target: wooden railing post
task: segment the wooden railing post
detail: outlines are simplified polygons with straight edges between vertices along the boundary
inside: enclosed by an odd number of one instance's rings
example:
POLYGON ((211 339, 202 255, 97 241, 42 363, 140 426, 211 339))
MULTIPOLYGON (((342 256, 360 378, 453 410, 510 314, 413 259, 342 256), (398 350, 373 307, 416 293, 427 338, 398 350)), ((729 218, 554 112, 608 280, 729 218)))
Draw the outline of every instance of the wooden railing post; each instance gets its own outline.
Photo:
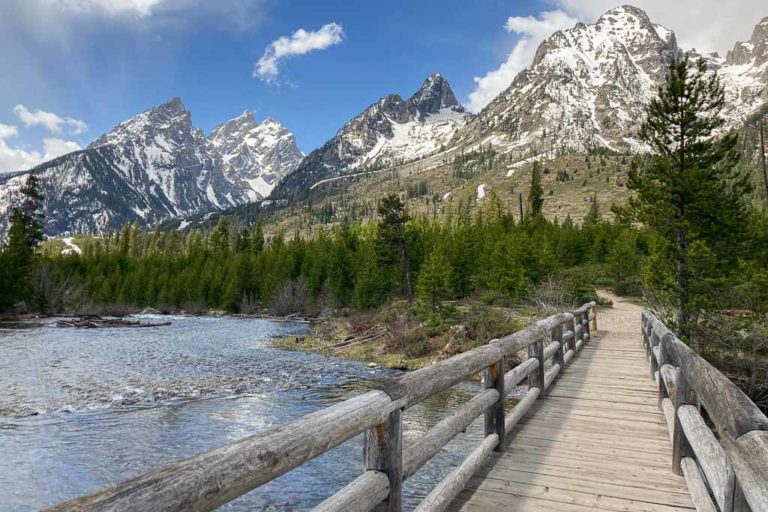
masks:
POLYGON ((589 310, 585 310, 587 311, 582 315, 582 335, 585 341, 591 341, 591 335, 589 317, 589 310))
POLYGON ((402 508, 402 412, 400 408, 390 413, 386 422, 376 425, 365 433, 364 446, 364 458, 365 470, 379 471, 386 474, 389 480, 389 493, 386 499, 373 510, 377 512, 401 512, 402 508))
POLYGON ((564 324, 560 323, 552 329, 552 337, 553 341, 558 341, 561 345, 559 349, 557 350, 553 356, 553 364, 559 364, 562 371, 565 367, 564 355, 566 351, 565 343, 563 341, 563 332, 564 324))
POLYGON ((654 354, 654 349, 659 343, 659 339, 655 331, 656 330, 652 330, 650 336, 649 344, 650 364, 650 378, 655 379, 656 372, 659 370, 659 365, 654 354))
POLYGON ((540 339, 528 346, 528 357, 537 359, 539 363, 538 367, 529 374, 528 377, 529 389, 534 388, 539 388, 540 392, 539 397, 543 396, 546 392, 544 381, 545 372, 544 371, 544 340, 540 339))
POLYGON ((682 475, 681 462, 682 458, 692 456, 692 450, 687 440, 680 421, 679 412, 680 407, 690 403, 690 389, 683 372, 681 368, 677 367, 675 371, 675 393, 673 403, 675 412, 673 432, 673 452, 672 469, 675 474, 682 475))
POLYGON ((505 375, 504 358, 485 369, 484 374, 484 383, 486 389, 496 389, 499 393, 499 400, 485 411, 485 436, 496 434, 499 436, 499 442, 493 451, 501 452, 505 451, 505 398, 504 373, 505 375))
POLYGON ((662 339, 659 343, 659 355, 658 366, 659 370, 658 389, 658 408, 662 411, 662 403, 665 398, 669 397, 669 395, 664 378, 662 374, 661 369, 668 361, 668 357, 665 350, 664 340, 662 339))

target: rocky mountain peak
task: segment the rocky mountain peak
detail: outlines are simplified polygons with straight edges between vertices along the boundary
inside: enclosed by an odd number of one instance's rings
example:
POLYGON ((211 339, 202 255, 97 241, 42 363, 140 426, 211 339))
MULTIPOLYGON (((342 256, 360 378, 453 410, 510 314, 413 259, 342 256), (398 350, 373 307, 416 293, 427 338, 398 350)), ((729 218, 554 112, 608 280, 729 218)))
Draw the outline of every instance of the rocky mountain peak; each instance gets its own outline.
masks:
POLYGON ((602 28, 626 29, 635 30, 639 28, 649 30, 653 30, 653 24, 645 11, 637 7, 630 5, 623 5, 607 11, 596 21, 595 26, 602 28))
POLYGON ((434 114, 439 112, 444 109, 450 109, 456 112, 464 112, 464 108, 457 100, 447 80, 440 73, 432 73, 424 82, 420 89, 409 98, 408 102, 418 113, 422 119, 429 114, 434 114))
POLYGON ((258 123, 253 113, 249 110, 245 110, 241 115, 219 125, 213 130, 209 136, 210 140, 229 138, 236 135, 236 134, 245 133, 257 127, 258 123))
POLYGON ((168 132, 171 138, 178 140, 192 136, 193 129, 191 115, 180 98, 176 97, 158 106, 152 108, 119 124, 110 131, 102 135, 92 142, 89 147, 93 148, 110 144, 123 144, 129 141, 136 141, 153 137, 159 132, 168 132))
POLYGON ((737 42, 732 50, 727 53, 726 62, 737 66, 746 65, 752 63, 758 67, 768 61, 768 17, 764 17, 755 27, 748 42, 737 42))

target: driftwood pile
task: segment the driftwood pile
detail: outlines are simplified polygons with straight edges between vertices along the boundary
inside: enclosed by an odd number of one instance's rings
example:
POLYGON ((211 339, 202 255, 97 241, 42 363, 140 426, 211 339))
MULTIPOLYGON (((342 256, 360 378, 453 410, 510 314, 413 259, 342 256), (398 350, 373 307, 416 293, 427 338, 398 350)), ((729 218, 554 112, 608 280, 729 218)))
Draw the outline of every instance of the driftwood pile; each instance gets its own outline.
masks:
POLYGON ((60 320, 56 323, 57 327, 72 328, 101 328, 124 327, 140 328, 145 327, 157 327, 171 325, 170 321, 154 323, 148 322, 143 323, 136 320, 129 320, 122 318, 105 318, 95 315, 88 315, 72 319, 60 320))
POLYGON ((333 345, 332 348, 338 348, 351 346, 369 342, 390 334, 385 328, 372 327, 360 335, 348 335, 340 342, 333 345))

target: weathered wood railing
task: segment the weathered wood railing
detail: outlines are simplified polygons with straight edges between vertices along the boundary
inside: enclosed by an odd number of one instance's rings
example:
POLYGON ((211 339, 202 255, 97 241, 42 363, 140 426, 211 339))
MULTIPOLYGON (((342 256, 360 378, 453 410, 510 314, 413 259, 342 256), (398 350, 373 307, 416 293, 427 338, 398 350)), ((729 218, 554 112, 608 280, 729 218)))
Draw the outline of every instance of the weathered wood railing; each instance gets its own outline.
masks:
POLYGON ((644 311, 642 317, 642 330, 644 345, 650 362, 651 377, 657 379, 659 390, 659 407, 664 411, 673 447, 672 470, 685 476, 694 503, 698 511, 768 511, 768 419, 736 385, 682 342, 652 313, 644 311), (711 420, 711 429, 705 418, 711 420))
POLYGON ((590 338, 590 320, 596 331, 596 303, 590 302, 573 312, 554 315, 527 328, 477 348, 392 380, 380 388, 305 416, 294 422, 261 434, 254 435, 188 459, 167 465, 113 487, 52 507, 56 511, 95 511, 118 510, 157 511, 205 511, 214 509, 283 474, 359 434, 364 433, 364 470, 362 475, 317 506, 315 511, 400 511, 402 482, 412 475, 481 414, 485 413, 485 435, 479 446, 432 491, 417 508, 419 512, 444 510, 492 451, 504 451, 504 438, 540 396, 544 396, 558 374, 590 338), (401 412, 431 396, 463 381, 483 371, 484 389, 413 443, 403 447, 401 412), (505 397, 525 378, 528 382, 528 393, 509 411, 505 411, 505 397), (529 359, 505 373, 505 359, 527 348, 529 359))

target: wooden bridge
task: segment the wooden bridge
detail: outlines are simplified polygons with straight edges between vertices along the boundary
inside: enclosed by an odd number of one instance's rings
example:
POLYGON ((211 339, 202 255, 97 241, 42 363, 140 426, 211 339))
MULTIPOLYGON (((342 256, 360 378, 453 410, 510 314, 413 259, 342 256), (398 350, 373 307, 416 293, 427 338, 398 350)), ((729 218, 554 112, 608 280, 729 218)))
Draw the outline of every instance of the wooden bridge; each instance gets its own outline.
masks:
POLYGON ((768 420, 736 386, 676 338, 653 314, 625 303, 616 304, 624 315, 606 315, 598 336, 596 303, 588 303, 575 311, 554 315, 518 332, 394 380, 375 390, 323 409, 278 428, 160 468, 132 480, 50 509, 58 511, 153 511, 212 510, 285 473, 359 434, 365 434, 362 474, 316 507, 315 511, 401 511, 402 484, 479 416, 484 414, 485 436, 479 444, 417 507, 417 512, 438 511, 532 510, 577 512, 590 510, 666 512, 692 510, 707 511, 768 511, 768 420), (403 445, 402 413, 410 407, 483 371, 483 390, 412 443, 403 445), (506 408, 506 395, 525 380, 529 391, 514 407, 506 408), (506 372, 506 361, 522 350, 529 355, 523 363, 506 372))

